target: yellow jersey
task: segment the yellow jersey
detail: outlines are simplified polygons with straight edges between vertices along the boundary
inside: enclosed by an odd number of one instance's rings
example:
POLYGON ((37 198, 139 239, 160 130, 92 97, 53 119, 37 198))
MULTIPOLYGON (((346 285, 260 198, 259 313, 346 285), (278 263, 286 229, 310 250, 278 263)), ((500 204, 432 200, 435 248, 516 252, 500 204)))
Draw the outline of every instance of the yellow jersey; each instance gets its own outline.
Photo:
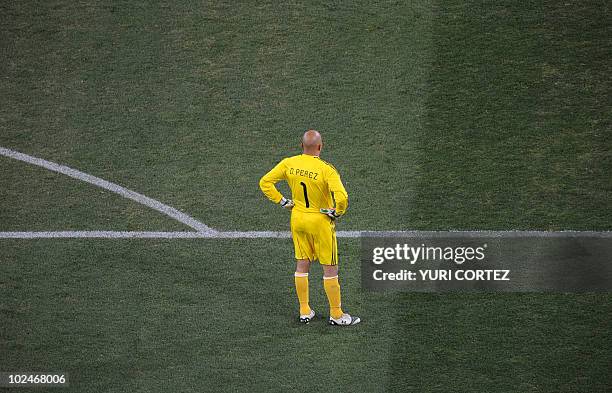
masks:
POLYGON ((277 204, 283 197, 274 185, 279 181, 286 180, 289 186, 295 205, 293 209, 301 213, 319 212, 320 208, 328 208, 335 207, 337 215, 343 215, 348 207, 348 195, 338 172, 335 167, 316 156, 301 154, 284 159, 265 175, 261 179, 259 183, 261 189, 268 199, 277 204))

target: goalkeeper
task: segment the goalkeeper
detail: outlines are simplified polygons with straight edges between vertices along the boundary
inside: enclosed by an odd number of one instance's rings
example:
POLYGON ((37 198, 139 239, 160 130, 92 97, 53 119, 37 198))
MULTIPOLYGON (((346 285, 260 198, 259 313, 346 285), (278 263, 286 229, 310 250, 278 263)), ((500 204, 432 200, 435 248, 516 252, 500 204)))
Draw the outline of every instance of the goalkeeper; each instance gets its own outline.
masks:
POLYGON ((361 319, 342 312, 340 287, 338 279, 338 259, 335 220, 344 214, 348 206, 348 195, 334 166, 322 160, 319 156, 323 145, 321 135, 316 130, 308 130, 302 137, 303 154, 284 159, 269 172, 261 178, 259 185, 264 194, 273 202, 291 211, 291 230, 296 257, 295 285, 300 307, 300 322, 309 323, 316 314, 309 304, 309 291, 308 276, 311 262, 318 260, 323 268, 324 287, 329 302, 330 310, 329 324, 333 325, 347 326, 359 323, 361 319), (291 200, 283 197, 274 185, 281 180, 287 181, 291 191, 291 200))

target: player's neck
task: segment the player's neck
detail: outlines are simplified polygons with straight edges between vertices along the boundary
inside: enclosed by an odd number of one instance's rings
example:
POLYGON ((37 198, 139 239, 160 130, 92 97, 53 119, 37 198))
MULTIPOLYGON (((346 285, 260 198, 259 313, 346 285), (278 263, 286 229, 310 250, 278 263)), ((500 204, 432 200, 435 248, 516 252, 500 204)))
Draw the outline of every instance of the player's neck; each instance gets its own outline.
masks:
POLYGON ((320 153, 316 152, 318 153, 305 152, 305 151, 301 154, 306 155, 307 155, 311 156, 316 157, 318 158, 320 153))

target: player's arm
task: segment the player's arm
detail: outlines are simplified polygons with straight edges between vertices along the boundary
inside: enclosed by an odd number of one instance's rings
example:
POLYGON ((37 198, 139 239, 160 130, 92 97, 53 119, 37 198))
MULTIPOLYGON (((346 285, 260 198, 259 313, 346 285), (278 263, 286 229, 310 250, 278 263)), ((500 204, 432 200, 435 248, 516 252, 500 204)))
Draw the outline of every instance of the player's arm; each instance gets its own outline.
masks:
POLYGON ((341 180, 339 173, 334 169, 330 167, 330 171, 328 175, 328 187, 330 191, 335 202, 334 208, 326 209, 322 212, 333 218, 337 218, 341 216, 345 213, 348 208, 348 194, 341 180))
POLYGON ((260 188, 267 198, 273 202, 281 204, 282 207, 288 208, 292 208, 294 204, 292 200, 285 198, 274 185, 279 181, 285 179, 285 161, 283 160, 260 179, 259 184, 260 188))

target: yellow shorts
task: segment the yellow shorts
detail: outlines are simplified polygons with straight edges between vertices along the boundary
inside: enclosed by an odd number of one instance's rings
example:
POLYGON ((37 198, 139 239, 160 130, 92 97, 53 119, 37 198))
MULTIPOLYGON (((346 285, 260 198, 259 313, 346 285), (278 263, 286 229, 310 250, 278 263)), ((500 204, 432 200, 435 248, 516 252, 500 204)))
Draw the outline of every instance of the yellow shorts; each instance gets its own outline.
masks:
POLYGON ((338 261, 337 244, 335 225, 334 221, 325 215, 320 213, 301 213, 296 211, 292 211, 291 220, 291 229, 295 252, 295 258, 299 260, 319 261, 323 265, 337 265, 338 261))

